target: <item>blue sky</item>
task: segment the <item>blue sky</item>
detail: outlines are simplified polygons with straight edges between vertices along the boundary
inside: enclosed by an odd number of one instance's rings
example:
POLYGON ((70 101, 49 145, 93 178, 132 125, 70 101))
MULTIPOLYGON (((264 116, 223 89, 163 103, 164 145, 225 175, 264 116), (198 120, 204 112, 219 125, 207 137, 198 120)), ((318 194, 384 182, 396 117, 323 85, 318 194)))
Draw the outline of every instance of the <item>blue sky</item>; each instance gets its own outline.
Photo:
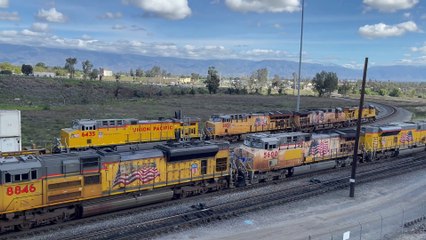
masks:
MULTIPOLYGON (((25 45, 80 49, 158 56, 166 56, 199 59, 248 59, 252 60, 279 59, 298 61, 301 12, 301 0, 107 0, 57 0, 53 1, 31 0, 0 0, 0 42, 25 45)), ((426 65, 426 2, 419 0, 305 0, 305 16, 303 54, 303 62, 341 65, 352 68, 361 68, 365 57, 369 57, 370 65, 426 65)))

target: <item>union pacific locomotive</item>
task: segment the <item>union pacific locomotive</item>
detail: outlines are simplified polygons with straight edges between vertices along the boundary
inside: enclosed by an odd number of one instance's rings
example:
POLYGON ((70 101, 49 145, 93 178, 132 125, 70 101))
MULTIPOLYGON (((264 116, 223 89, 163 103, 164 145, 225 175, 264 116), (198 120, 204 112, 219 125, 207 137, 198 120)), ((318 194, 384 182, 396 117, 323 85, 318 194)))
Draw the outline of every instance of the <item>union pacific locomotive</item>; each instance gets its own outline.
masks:
POLYGON ((60 137, 55 147, 55 152, 59 152, 72 149, 77 150, 84 150, 90 148, 95 148, 128 144, 150 142, 173 140, 180 138, 199 138, 199 118, 194 118, 186 117, 182 119, 172 118, 168 119, 152 120, 124 119, 100 119, 96 120, 88 119, 83 119, 74 121, 72 128, 66 128, 61 130, 60 137))
MULTIPOLYGON (((242 114, 214 115, 205 123, 205 134, 211 138, 223 138, 227 140, 240 140, 243 134, 261 132, 292 132, 296 131, 309 132, 337 128, 355 126, 358 114, 358 107, 347 107, 343 108, 316 109, 297 112, 289 111, 277 111, 242 114)), ((376 119, 376 111, 375 106, 369 106, 362 109, 362 122, 374 122, 376 119)))
MULTIPOLYGON (((55 152, 74 150, 84 150, 90 148, 113 147, 120 145, 138 143, 185 139, 194 139, 198 138, 219 139, 234 141, 241 139, 242 135, 250 133, 263 132, 289 132, 296 131, 311 132, 319 130, 353 126, 356 122, 358 111, 358 107, 347 107, 343 108, 307 110, 299 112, 283 111, 278 111, 258 113, 221 115, 214 115, 206 122, 203 131, 200 131, 200 119, 187 117, 182 119, 179 117, 167 119, 155 120, 121 119, 100 119, 96 120, 86 119, 78 120, 74 121, 72 128, 61 129, 60 138, 55 145, 55 152)), ((376 118, 376 109, 372 106, 363 109, 362 118, 363 122, 373 122, 376 118)))
MULTIPOLYGON (((313 134, 300 132, 273 134, 267 134, 261 133, 249 135, 245 140, 244 144, 234 149, 235 156, 233 165, 239 166, 238 171, 239 176, 233 176, 251 184, 261 181, 284 177, 293 175, 295 167, 331 160, 335 161, 336 166, 342 166, 351 162, 355 144, 356 133, 354 129, 346 130, 334 130, 329 133, 313 134)), ((397 156, 401 149, 411 148, 426 145, 426 121, 415 123, 400 123, 362 127, 358 152, 360 161, 369 161, 386 156, 397 156)))
POLYGON ((59 222, 65 220, 97 214, 106 210, 111 211, 153 202, 169 200, 175 197, 185 197, 192 194, 197 194, 220 189, 229 186, 229 144, 219 142, 215 144, 209 143, 174 143, 160 145, 153 149, 145 150, 135 150, 119 152, 90 150, 81 152, 34 156, 27 156, 0 158, 0 232, 15 229, 27 229, 37 225, 59 222))

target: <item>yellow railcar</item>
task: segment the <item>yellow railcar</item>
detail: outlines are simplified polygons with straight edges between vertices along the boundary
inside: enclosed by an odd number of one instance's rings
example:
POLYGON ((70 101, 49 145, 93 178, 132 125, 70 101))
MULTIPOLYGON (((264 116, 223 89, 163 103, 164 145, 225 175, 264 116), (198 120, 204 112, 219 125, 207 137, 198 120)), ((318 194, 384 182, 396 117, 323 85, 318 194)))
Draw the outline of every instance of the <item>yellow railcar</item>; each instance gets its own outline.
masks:
POLYGON ((103 212, 107 209, 112 211, 158 201, 216 190, 228 186, 230 172, 229 165, 229 143, 205 143, 192 143, 159 145, 155 149, 120 152, 96 151, 92 150, 81 152, 30 157, 12 157, 0 159, 0 231, 10 230, 16 227, 24 229, 45 223, 62 221, 80 216, 86 216, 103 212))
POLYGON ((399 154, 400 149, 415 147, 419 145, 425 144, 426 122, 419 122, 417 123, 407 122, 405 123, 399 123, 376 126, 371 126, 363 127, 360 139, 361 147, 365 154, 365 158, 369 160, 378 156, 387 154, 395 156, 399 154))
POLYGON ((199 138, 199 119, 195 118, 186 118, 182 120, 178 119, 150 120, 124 119, 109 119, 89 120, 85 119, 75 121, 72 128, 66 128, 61 130, 60 137, 59 149, 83 149, 137 143, 174 140, 178 137, 187 138, 199 138))
MULTIPOLYGON (((323 130, 343 127, 347 127, 355 125, 357 120, 359 110, 358 107, 344 108, 317 109, 305 110, 299 112, 283 111, 275 111, 260 113, 237 114, 219 115, 214 115, 206 122, 204 131, 207 136, 213 138, 224 138, 228 140, 239 140, 243 134, 262 132, 290 132, 295 131, 312 132, 318 130, 323 130)), ((376 110, 374 106, 363 107, 362 116, 362 122, 372 122, 376 120, 376 110)))
POLYGON ((290 131, 293 127, 292 117, 293 113, 289 111, 273 111, 273 112, 241 114, 217 115, 213 115, 205 124, 205 134, 210 138, 223 137, 229 140, 239 140, 242 134, 270 131, 290 131))
MULTIPOLYGON (((376 120, 377 112, 376 108, 375 107, 370 105, 371 106, 365 107, 363 108, 362 115, 361 115, 364 122, 372 122, 376 120)), ((356 122, 358 117, 359 112, 359 108, 357 107, 346 107, 342 109, 346 117, 346 121, 352 122, 356 122)))

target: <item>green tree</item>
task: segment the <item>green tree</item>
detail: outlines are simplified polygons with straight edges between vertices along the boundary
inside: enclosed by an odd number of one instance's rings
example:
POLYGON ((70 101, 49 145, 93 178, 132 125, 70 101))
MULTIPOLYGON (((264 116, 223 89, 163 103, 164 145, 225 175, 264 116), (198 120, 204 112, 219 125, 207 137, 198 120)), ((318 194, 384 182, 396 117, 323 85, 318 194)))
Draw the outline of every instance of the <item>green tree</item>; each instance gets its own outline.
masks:
POLYGON ((117 82, 120 80, 121 76, 121 74, 119 73, 117 73, 113 76, 115 76, 116 83, 117 82))
POLYGON ((317 73, 315 77, 312 80, 312 81, 314 88, 318 93, 320 97, 327 93, 330 95, 333 91, 337 89, 338 83, 338 79, 336 73, 322 71, 321 73, 317 73))
POLYGON ((149 77, 156 77, 161 76, 162 72, 161 68, 158 66, 154 66, 150 69, 152 70, 148 70, 146 73, 146 76, 149 77))
POLYGON ((75 58, 69 57, 71 58, 67 58, 66 61, 64 68, 67 70, 70 75, 70 78, 74 78, 75 70, 75 64, 77 63, 77 59, 75 58))
POLYGON ((135 75, 133 71, 133 68, 132 70, 131 68, 129 73, 131 77, 134 77, 135 75))
POLYGON ((67 70, 64 69, 64 68, 56 66, 57 67, 53 67, 53 71, 55 72, 56 76, 66 76, 67 70))
POLYGON ((214 66, 210 66, 208 70, 208 73, 207 78, 205 81, 206 87, 207 87, 210 94, 212 94, 213 92, 215 95, 219 87, 220 81, 218 74, 218 72, 215 68, 214 66))
POLYGON ((42 62, 37 62, 39 63, 35 64, 35 67, 38 67, 46 69, 47 67, 47 65, 46 64, 42 62))
POLYGON ((394 88, 390 91, 389 96, 396 97, 400 97, 402 95, 402 91, 398 88, 394 88))
POLYGON ((256 71, 258 82, 261 86, 263 86, 267 83, 268 77, 268 72, 267 68, 261 68, 256 71))
POLYGON ((349 91, 351 88, 351 87, 348 81, 344 81, 342 85, 338 87, 338 93, 343 95, 346 96, 349 91))
POLYGON ((382 88, 378 90, 378 94, 382 96, 384 96, 388 95, 389 91, 387 89, 383 88, 382 88))
POLYGON ((33 67, 30 65, 23 64, 21 68, 21 72, 24 74, 28 76, 29 75, 33 73, 33 67))
POLYGON ((198 81, 200 77, 200 75, 196 73, 191 73, 191 82, 194 83, 194 82, 198 82, 198 81))
POLYGON ((135 76, 138 77, 143 77, 144 76, 144 72, 141 68, 137 68, 135 72, 135 76))
POLYGON ((84 80, 86 80, 86 79, 91 76, 89 76, 92 71, 93 65, 89 60, 86 60, 82 62, 83 76, 84 80))
POLYGON ((114 93, 114 97, 117 98, 118 98, 119 93, 121 88, 120 83, 121 74, 119 73, 117 73, 113 76, 115 76, 116 81, 114 93))
POLYGON ((96 80, 98 78, 99 74, 99 70, 96 68, 94 68, 90 73, 90 80, 96 80))
POLYGON ((272 87, 279 87, 281 84, 281 80, 279 75, 275 74, 272 81, 272 87))
POLYGON ((34 67, 33 71, 36 72, 42 72, 49 71, 48 65, 47 67, 46 64, 42 62, 38 62, 34 67))

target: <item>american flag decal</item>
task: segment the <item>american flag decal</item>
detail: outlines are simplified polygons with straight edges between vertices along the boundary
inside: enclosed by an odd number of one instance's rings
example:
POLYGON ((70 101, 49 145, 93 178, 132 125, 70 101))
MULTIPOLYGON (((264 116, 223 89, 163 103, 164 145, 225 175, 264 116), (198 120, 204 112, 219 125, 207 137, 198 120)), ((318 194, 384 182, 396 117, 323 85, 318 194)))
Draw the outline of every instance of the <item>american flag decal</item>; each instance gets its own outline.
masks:
POLYGON ((406 143, 406 142, 408 143, 413 141, 413 136, 412 131, 410 131, 407 133, 402 134, 401 139, 400 137, 400 142, 402 143, 406 143))
POLYGON ((161 175, 157 168, 155 164, 151 164, 150 166, 144 166, 138 169, 134 169, 134 168, 133 164, 131 167, 131 171, 126 171, 125 167, 122 167, 122 165, 119 165, 115 179, 113 183, 113 187, 120 184, 124 184, 124 186, 128 185, 138 180, 143 184, 147 183, 153 180, 157 177, 161 175))
POLYGON ((319 154, 319 155, 323 156, 329 153, 329 147, 328 140, 319 141, 317 140, 313 140, 310 147, 310 151, 309 151, 311 155, 315 155, 319 154))

